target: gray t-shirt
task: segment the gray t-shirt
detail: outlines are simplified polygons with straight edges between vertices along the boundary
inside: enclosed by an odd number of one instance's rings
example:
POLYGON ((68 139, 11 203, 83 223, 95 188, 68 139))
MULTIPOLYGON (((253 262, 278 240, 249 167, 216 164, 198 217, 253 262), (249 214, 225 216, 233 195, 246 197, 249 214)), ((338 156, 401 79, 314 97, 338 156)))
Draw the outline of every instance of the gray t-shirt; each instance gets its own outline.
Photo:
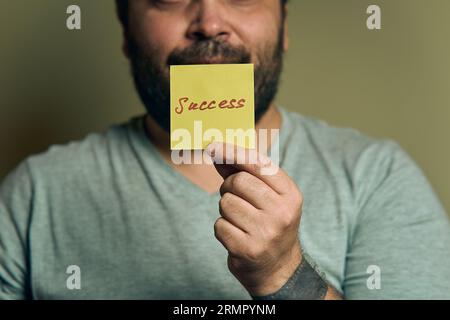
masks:
MULTIPOLYGON (((251 299, 250 295, 227 269, 227 252, 214 236, 213 225, 219 215, 218 208, 219 194, 209 195, 173 169, 162 158, 147 138, 143 129, 143 117, 137 117, 122 125, 117 125, 100 134, 91 134, 81 141, 52 147, 44 153, 30 157, 5 178, 0 186, 0 299, 166 299, 251 299), (74 289, 70 284, 76 272, 82 289, 74 289)), ((446 213, 420 169, 395 142, 370 138, 352 129, 334 128, 324 122, 280 109, 282 113, 282 127, 280 133, 280 165, 297 183, 304 195, 303 213, 299 234, 304 250, 326 276, 327 280, 349 299, 378 298, 450 298, 450 227, 446 213), (376 289, 378 272, 381 276, 381 289, 376 289)))

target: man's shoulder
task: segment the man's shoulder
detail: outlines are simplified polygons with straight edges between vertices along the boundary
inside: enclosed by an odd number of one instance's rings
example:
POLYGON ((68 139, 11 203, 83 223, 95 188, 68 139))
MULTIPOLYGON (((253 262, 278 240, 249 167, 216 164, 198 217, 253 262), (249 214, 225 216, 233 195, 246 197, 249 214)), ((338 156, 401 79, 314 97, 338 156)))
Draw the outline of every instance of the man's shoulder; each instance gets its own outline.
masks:
POLYGON ((351 127, 333 125, 323 119, 305 115, 283 109, 283 115, 289 123, 292 132, 298 136, 301 136, 322 150, 332 152, 339 152, 343 153, 352 152, 359 152, 369 147, 378 145, 391 146, 398 144, 390 139, 374 137, 362 132, 358 129, 351 127))
POLYGON ((30 164, 43 168, 48 167, 55 170, 55 164, 57 167, 61 165, 65 167, 73 165, 82 165, 84 161, 91 158, 96 155, 103 153, 111 142, 121 137, 120 132, 121 131, 120 127, 113 126, 102 132, 93 132, 78 140, 73 140, 66 143, 52 145, 43 152, 29 156, 27 160, 30 164))
POLYGON ((379 174, 389 169, 393 162, 400 163, 411 160, 409 156, 397 142, 391 139, 371 136, 351 127, 341 127, 333 125, 322 119, 304 115, 294 112, 284 110, 284 116, 289 123, 290 129, 286 144, 290 145, 298 145, 298 154, 303 153, 304 156, 316 159, 329 169, 335 169, 344 170, 346 174, 353 176, 358 175, 366 176, 370 174, 379 174))
POLYGON ((127 147, 127 131, 133 120, 120 124, 112 125, 104 131, 89 133, 83 138, 65 143, 52 145, 42 152, 29 156, 17 167, 15 171, 27 172, 32 180, 41 182, 45 181, 50 182, 54 180, 60 181, 69 179, 87 177, 93 174, 99 174, 103 171, 107 170, 109 161, 127 147))

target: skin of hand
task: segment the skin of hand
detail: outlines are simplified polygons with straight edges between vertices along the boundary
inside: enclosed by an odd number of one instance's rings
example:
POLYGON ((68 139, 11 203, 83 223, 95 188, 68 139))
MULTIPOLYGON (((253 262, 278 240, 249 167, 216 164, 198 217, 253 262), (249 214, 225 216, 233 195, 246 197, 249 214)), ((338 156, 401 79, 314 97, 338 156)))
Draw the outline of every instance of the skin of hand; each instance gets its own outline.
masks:
POLYGON ((290 177, 267 157, 257 153, 257 151, 219 143, 211 143, 206 150, 207 154, 211 157, 218 172, 225 179, 220 189, 221 198, 219 204, 219 211, 221 216, 214 225, 215 236, 228 251, 228 266, 230 271, 240 282, 252 296, 264 296, 278 291, 288 280, 302 261, 301 247, 298 234, 303 200, 302 193, 290 177), (264 175, 264 170, 271 173, 264 175))

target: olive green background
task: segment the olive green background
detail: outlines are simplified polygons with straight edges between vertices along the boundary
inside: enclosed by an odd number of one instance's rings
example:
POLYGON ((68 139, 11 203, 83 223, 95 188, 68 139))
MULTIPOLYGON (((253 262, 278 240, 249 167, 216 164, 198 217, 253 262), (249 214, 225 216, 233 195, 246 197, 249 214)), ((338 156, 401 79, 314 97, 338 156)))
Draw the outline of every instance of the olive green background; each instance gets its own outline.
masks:
MULTIPOLYGON (((423 169, 449 212, 450 208, 450 89, 450 41, 448 35, 450 28, 450 0, 401 0, 379 1, 349 0, 291 0, 289 12, 291 48, 286 57, 285 71, 278 100, 281 105, 304 114, 321 118, 334 125, 354 127, 370 135, 395 139, 406 149, 423 169), (382 9, 382 31, 369 31, 366 27, 366 9, 369 4, 379 4, 382 9)), ((121 53, 121 29, 116 19, 112 0, 0 0, 0 178, 28 155, 45 150, 49 145, 81 138, 89 132, 102 130, 114 123, 123 122, 133 115, 144 113, 130 79, 127 62, 121 53), (66 27, 66 7, 71 4, 80 5, 82 10, 82 31, 69 31, 66 27)))

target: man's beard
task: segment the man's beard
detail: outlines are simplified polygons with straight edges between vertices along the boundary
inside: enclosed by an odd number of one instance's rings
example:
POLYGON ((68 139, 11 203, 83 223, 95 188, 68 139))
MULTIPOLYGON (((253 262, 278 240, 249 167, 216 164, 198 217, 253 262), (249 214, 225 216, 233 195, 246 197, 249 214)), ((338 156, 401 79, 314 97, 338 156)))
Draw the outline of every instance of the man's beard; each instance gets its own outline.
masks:
MULTIPOLYGON (((170 132, 170 84, 169 65, 186 65, 201 64, 203 60, 219 58, 221 63, 236 64, 252 63, 251 55, 244 46, 234 47, 227 43, 216 39, 199 40, 189 47, 181 50, 174 50, 170 55, 166 65, 161 65, 152 59, 151 50, 143 50, 130 36, 128 40, 132 73, 137 91, 148 113, 166 132, 170 132)), ((266 47, 263 51, 258 53, 258 63, 255 67, 254 75, 255 95, 255 121, 258 122, 268 109, 276 96, 283 64, 283 28, 281 28, 276 45, 272 47, 266 47)))

